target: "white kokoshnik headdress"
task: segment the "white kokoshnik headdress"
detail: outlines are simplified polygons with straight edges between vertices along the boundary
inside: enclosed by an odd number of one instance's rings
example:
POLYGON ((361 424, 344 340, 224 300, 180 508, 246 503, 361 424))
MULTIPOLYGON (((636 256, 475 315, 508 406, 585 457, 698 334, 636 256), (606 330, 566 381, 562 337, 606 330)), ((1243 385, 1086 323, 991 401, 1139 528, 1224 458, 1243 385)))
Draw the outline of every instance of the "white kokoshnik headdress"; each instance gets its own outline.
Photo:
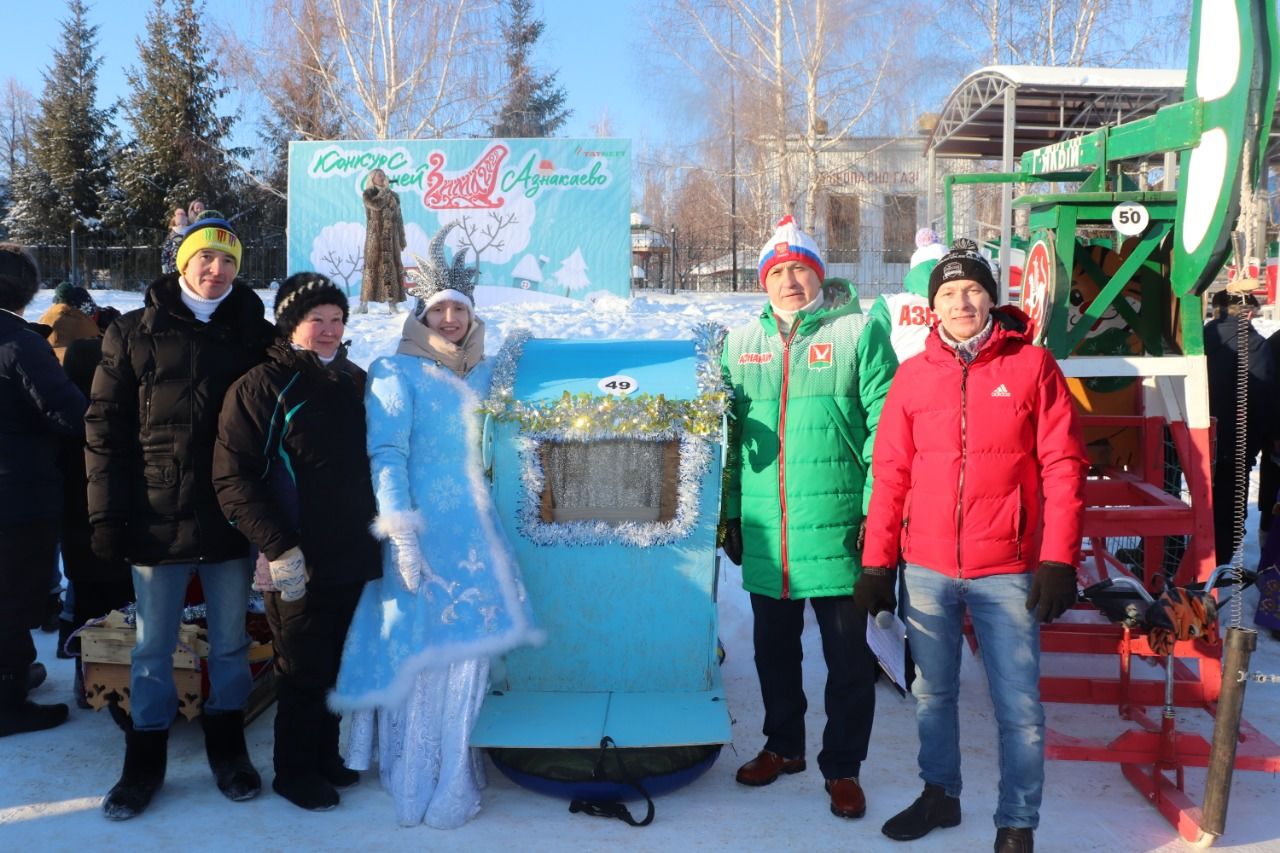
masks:
POLYGON ((414 310, 415 316, 421 319, 433 304, 446 300, 461 302, 474 309, 474 292, 478 269, 467 266, 465 262, 466 248, 461 248, 455 251, 453 263, 449 266, 444 253, 444 242, 448 232, 458 224, 452 221, 439 230, 430 241, 427 260, 413 254, 417 269, 406 270, 406 275, 411 280, 407 292, 418 300, 414 310))

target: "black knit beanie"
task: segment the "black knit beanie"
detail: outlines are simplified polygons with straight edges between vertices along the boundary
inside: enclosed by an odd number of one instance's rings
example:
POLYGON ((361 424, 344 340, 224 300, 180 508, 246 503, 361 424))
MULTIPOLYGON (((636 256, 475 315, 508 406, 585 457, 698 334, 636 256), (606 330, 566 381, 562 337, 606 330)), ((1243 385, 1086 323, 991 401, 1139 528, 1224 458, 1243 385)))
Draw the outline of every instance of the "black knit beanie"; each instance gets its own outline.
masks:
POLYGON ((953 280, 972 280, 981 285, 989 294, 993 304, 997 303, 999 289, 994 277, 990 263, 979 250, 975 242, 966 238, 960 238, 953 241, 952 246, 937 263, 930 274, 928 286, 928 296, 929 308, 933 308, 936 294, 943 283, 953 280))
POLYGON ((313 272, 300 272, 288 277, 280 286, 277 292, 274 309, 278 333, 285 338, 289 338, 298 325, 310 310, 321 305, 334 305, 341 308, 344 324, 349 320, 349 310, 347 297, 340 288, 324 275, 313 272))

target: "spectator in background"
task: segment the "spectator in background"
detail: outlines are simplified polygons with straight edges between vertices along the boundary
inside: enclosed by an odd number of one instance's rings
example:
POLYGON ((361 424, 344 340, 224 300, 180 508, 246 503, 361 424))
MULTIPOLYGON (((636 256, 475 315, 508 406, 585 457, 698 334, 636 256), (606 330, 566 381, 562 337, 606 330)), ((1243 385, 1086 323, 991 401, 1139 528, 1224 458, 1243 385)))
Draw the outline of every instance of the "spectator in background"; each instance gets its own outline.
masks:
POLYGON ((96 321, 98 309, 89 292, 82 287, 63 282, 55 289, 51 304, 37 322, 50 328, 48 339, 59 362, 63 362, 67 345, 77 339, 100 336, 101 332, 96 321))
MULTIPOLYGON (((1280 501, 1280 424, 1276 424, 1269 446, 1264 446, 1261 458, 1259 480, 1258 507, 1260 516, 1259 529, 1260 547, 1264 547, 1276 513, 1276 506, 1280 501)), ((1267 348, 1278 377, 1280 377, 1280 331, 1275 331, 1267 338, 1267 348)))
POLYGON ((1257 455, 1280 434, 1280 377, 1275 359, 1266 341, 1251 323, 1259 304, 1252 295, 1236 295, 1224 290, 1216 293, 1211 300, 1214 316, 1204 327, 1205 356, 1207 360, 1210 414, 1217 420, 1212 493, 1216 560, 1219 565, 1230 563, 1240 540, 1235 531, 1237 504, 1242 515, 1241 528, 1246 514, 1248 479, 1257 455), (1239 388, 1238 369, 1240 319, 1243 315, 1247 329, 1248 379, 1246 389, 1239 388), (1242 436, 1239 429, 1239 404, 1247 399, 1247 422, 1242 436), (1243 441, 1246 463, 1243 471, 1237 471, 1236 452, 1243 441))
POLYGON ((190 221, 186 209, 178 207, 173 210, 169 224, 169 233, 161 248, 161 274, 167 274, 177 273, 176 258, 177 252, 190 221))
POLYGON ((221 515, 212 480, 212 461, 219 411, 231 383, 262 361, 275 333, 255 292, 234 281, 241 259, 242 245, 229 222, 206 214, 189 227, 176 255, 179 273, 161 276, 148 287, 144 307, 126 314, 108 327, 86 417, 88 497, 92 550, 102 561, 130 561, 137 600, 137 642, 132 655, 130 686, 131 717, 122 776, 103 801, 107 818, 123 821, 141 813, 164 782, 168 734, 178 706, 171 665, 190 576, 199 575, 207 609, 209 694, 200 716, 208 759, 219 790, 232 801, 248 800, 259 793, 261 781, 246 751, 243 708, 252 687, 245 620, 253 568, 248 541, 221 515))
MULTIPOLYGON (((64 484, 64 502, 60 547, 67 584, 67 604, 60 619, 58 657, 75 659, 74 698, 79 707, 88 708, 89 704, 84 694, 79 638, 71 635, 91 620, 123 607, 134 600, 130 566, 125 560, 104 561, 93 553, 90 544, 91 531, 86 492, 85 443, 82 436, 64 438, 59 458, 64 484)), ((70 379, 87 399, 90 395, 94 373, 101 359, 102 334, 121 313, 111 306, 99 306, 95 312, 97 334, 70 341, 65 347, 63 367, 70 379)))
MULTIPOLYGON (((59 632, 57 656, 61 658, 75 657, 66 647, 74 627, 74 572, 69 568, 65 543, 68 526, 85 525, 83 459, 83 434, 63 439, 59 455, 59 467, 64 472, 78 470, 80 474, 66 481, 64 491, 66 510, 63 515, 63 543, 60 547, 67 580, 65 602, 57 602, 63 581, 55 564, 51 590, 51 606, 59 611, 54 624, 42 626, 59 632)), ((37 323, 50 328, 47 338, 59 362, 65 364, 65 354, 70 344, 80 339, 99 338, 101 333, 97 320, 99 309, 85 288, 63 281, 54 291, 52 303, 37 323)), ((77 386, 87 398, 92 372, 90 367, 87 381, 77 386)))
POLYGON ((902 292, 878 296, 869 313, 870 319, 881 323, 888 332, 899 364, 907 359, 924 351, 926 338, 937 318, 928 301, 928 283, 930 274, 945 251, 932 228, 922 228, 915 234, 917 248, 911 259, 909 271, 904 279, 902 292))
POLYGON ((60 436, 82 436, 85 399, 67 378, 43 336, 21 317, 39 287, 38 267, 30 254, 16 244, 0 244, 0 436, 0 597, 0 736, 51 728, 65 721, 69 712, 65 704, 40 705, 27 698, 36 651, 29 630, 40 625, 45 615, 50 567, 55 564, 62 499, 62 483, 56 462, 60 436))
POLYGON ((203 199, 198 198, 191 201, 188 206, 187 213, 187 217, 190 223, 194 223, 198 219, 206 212, 206 205, 203 199))

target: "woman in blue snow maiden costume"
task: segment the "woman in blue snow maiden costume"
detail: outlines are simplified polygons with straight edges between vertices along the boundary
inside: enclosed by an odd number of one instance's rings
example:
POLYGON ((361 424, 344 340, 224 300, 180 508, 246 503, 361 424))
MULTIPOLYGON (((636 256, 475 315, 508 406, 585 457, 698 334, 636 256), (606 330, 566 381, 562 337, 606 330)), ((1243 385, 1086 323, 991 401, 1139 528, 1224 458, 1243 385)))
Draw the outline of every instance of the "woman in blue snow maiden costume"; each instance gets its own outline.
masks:
POLYGON ((382 784, 392 795, 399 824, 455 828, 478 813, 484 778, 481 758, 468 744, 488 683, 490 658, 534 640, 536 633, 516 566, 481 473, 479 408, 492 371, 483 360, 484 323, 473 314, 475 270, 466 268, 462 251, 449 267, 443 254, 448 225, 432 239, 428 259, 408 273, 417 302, 394 355, 378 359, 370 366, 367 396, 368 448, 378 509, 373 532, 384 541, 384 578, 366 585, 352 621, 331 706, 338 712, 352 711, 348 767, 365 770, 376 760, 382 784))

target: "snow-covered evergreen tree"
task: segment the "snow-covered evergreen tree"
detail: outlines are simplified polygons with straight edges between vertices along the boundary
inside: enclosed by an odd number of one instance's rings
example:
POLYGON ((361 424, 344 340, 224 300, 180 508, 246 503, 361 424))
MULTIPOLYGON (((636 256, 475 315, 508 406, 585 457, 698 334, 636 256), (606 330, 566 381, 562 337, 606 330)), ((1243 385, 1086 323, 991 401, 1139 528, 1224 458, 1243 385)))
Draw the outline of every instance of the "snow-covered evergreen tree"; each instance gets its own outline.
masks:
POLYGON ((40 242, 51 239, 63 239, 73 226, 84 231, 97 228, 110 180, 108 149, 113 143, 111 125, 114 109, 97 107, 97 74, 103 60, 96 52, 98 27, 89 24, 84 0, 68 0, 68 16, 62 23, 61 42, 54 51, 52 66, 44 73, 44 88, 29 132, 30 155, 26 164, 14 170, 11 180, 12 202, 5 222, 13 238, 25 242, 40 242))
POLYGON ((490 131, 493 137, 551 137, 566 121, 572 112, 564 107, 566 92, 556 81, 556 73, 536 74, 532 68, 530 55, 545 26, 542 20, 534 18, 531 0, 507 0, 508 15, 502 26, 507 50, 508 77, 505 100, 500 115, 490 131))
POLYGON ((192 0, 156 0, 148 15, 145 36, 139 40, 139 65, 126 74, 132 90, 125 111, 133 131, 133 140, 123 148, 116 164, 118 195, 108 207, 108 218, 113 224, 158 228, 165 227, 171 209, 198 198, 227 215, 233 215, 241 206, 232 194, 231 159, 243 152, 226 147, 235 117, 218 115, 218 101, 227 90, 221 86, 217 58, 211 54, 213 24, 204 19, 205 5, 192 0))

